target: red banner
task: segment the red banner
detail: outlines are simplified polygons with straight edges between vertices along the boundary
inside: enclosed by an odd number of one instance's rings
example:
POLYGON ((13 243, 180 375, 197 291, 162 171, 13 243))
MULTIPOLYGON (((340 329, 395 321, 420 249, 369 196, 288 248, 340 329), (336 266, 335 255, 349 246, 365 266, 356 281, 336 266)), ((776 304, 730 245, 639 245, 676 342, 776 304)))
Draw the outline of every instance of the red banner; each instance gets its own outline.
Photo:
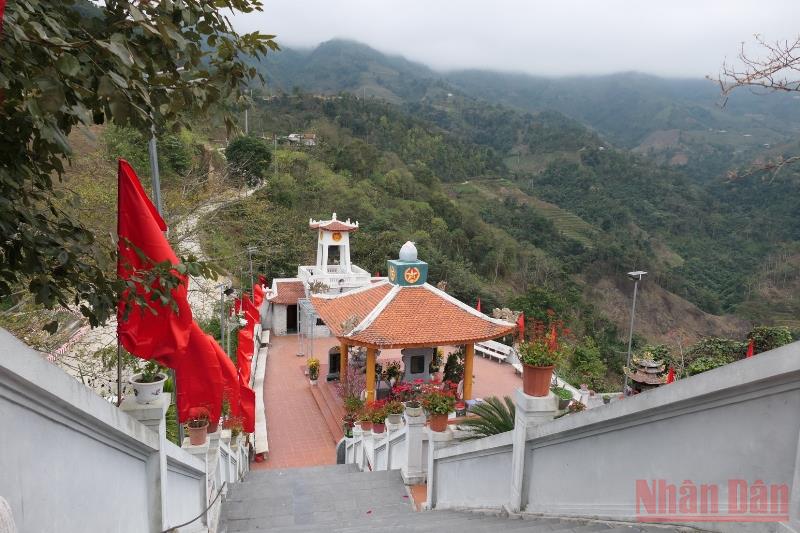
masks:
POLYGON ((185 422, 189 417, 189 410, 194 407, 204 407, 209 410, 211 420, 218 420, 221 414, 223 391, 225 386, 220 361, 215 349, 216 341, 200 329, 196 323, 192 322, 187 350, 189 357, 180 358, 175 368, 177 385, 177 407, 180 422, 185 422))
MULTIPOLYGON (((121 344, 131 353, 144 359, 154 359, 167 366, 175 368, 176 360, 183 355, 189 342, 192 315, 187 299, 188 279, 184 276, 179 276, 183 281, 171 294, 177 309, 148 293, 140 282, 135 284, 136 292, 147 299, 149 309, 126 301, 129 294, 127 289, 118 305, 118 333, 121 344)), ((118 169, 118 257, 117 272, 120 279, 133 280, 139 273, 152 269, 155 264, 167 261, 178 265, 178 259, 164 235, 166 225, 155 207, 147 196, 134 170, 125 160, 120 159, 118 169)))

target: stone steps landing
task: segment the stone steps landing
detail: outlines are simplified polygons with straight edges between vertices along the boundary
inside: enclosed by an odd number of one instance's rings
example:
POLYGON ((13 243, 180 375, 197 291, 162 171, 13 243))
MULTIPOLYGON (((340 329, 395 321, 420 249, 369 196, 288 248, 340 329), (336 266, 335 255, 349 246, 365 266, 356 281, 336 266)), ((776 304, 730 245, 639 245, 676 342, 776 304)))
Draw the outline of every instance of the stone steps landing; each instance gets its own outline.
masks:
POLYGON ((277 470, 251 471, 244 482, 232 485, 223 506, 223 517, 220 531, 228 533, 284 532, 339 533, 362 533, 389 532, 412 533, 425 532, 496 533, 500 530, 541 533, 650 533, 672 531, 676 529, 635 524, 627 525, 609 523, 534 517, 511 519, 496 515, 471 512, 443 511, 414 512, 412 501, 397 471, 361 472, 353 465, 334 465, 328 466, 277 470))

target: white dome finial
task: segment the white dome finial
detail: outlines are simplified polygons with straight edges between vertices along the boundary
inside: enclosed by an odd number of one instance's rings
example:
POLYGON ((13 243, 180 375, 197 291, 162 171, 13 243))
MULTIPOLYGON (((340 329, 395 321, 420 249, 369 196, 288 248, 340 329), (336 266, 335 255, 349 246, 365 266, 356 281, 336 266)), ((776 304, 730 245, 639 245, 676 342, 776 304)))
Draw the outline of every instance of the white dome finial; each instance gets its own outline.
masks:
POLYGON ((399 254, 399 258, 401 261, 410 262, 417 261, 418 256, 416 247, 414 243, 408 240, 401 248, 399 254))

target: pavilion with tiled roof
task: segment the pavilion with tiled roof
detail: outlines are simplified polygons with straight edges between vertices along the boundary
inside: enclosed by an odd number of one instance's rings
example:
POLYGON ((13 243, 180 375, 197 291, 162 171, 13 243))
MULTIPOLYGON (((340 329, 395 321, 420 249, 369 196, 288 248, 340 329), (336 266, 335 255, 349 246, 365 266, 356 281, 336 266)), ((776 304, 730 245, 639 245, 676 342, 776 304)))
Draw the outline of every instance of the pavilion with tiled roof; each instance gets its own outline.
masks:
POLYGON ((501 337, 514 332, 515 324, 487 316, 426 282, 427 264, 416 259, 416 250, 412 243, 406 243, 401 251, 400 259, 388 261, 388 279, 341 294, 328 294, 312 295, 310 299, 317 313, 340 342, 340 368, 347 368, 347 346, 359 346, 367 348, 367 398, 375 399, 375 362, 377 350, 465 345, 465 359, 463 397, 470 400, 472 389, 472 372, 475 343, 501 337))

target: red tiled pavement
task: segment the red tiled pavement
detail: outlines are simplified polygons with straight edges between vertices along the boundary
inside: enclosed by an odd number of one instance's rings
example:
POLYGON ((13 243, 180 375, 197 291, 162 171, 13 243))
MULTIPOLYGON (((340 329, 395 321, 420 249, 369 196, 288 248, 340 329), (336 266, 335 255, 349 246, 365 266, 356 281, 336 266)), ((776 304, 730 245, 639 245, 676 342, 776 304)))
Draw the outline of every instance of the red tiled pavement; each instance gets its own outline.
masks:
MULTIPOLYGON (((332 464, 336 464, 335 443, 311 394, 309 381, 303 374, 305 357, 297 357, 298 339, 296 335, 283 336, 272 336, 266 366, 263 395, 266 414, 269 451, 267 458, 263 463, 252 463, 251 468, 256 469, 281 468, 332 464)), ((322 353, 322 343, 335 345, 337 340, 332 337, 315 341, 315 350, 322 353)))
MULTIPOLYGON (((263 463, 253 463, 250 468, 257 469, 281 468, 335 464, 335 441, 311 392, 308 380, 303 373, 306 357, 297 357, 298 339, 296 335, 271 337, 263 390, 268 432, 269 454, 263 463)), ((512 366, 476 356, 474 362, 474 376, 473 395, 477 397, 512 395, 515 389, 521 386, 521 378, 515 374, 512 366)), ((314 340, 314 353, 323 363, 327 363, 327 350, 339 343, 334 336, 314 340)), ((400 359, 400 350, 384 350, 378 358, 379 362, 400 359)), ((319 377, 324 380, 324 373, 319 377)))

